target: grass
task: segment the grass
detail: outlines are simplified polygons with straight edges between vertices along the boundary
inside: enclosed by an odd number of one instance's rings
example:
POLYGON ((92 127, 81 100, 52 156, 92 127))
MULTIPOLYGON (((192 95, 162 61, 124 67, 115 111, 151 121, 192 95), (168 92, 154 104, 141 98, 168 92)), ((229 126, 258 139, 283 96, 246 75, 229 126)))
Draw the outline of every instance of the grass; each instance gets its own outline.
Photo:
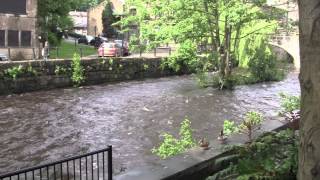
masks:
POLYGON ((62 41, 60 45, 58 47, 58 52, 57 54, 57 49, 54 49, 50 50, 50 59, 67 59, 72 58, 74 53, 76 52, 80 54, 80 49, 82 49, 82 53, 83 57, 97 54, 97 50, 94 47, 86 45, 81 44, 77 44, 75 49, 75 44, 70 42, 62 41))

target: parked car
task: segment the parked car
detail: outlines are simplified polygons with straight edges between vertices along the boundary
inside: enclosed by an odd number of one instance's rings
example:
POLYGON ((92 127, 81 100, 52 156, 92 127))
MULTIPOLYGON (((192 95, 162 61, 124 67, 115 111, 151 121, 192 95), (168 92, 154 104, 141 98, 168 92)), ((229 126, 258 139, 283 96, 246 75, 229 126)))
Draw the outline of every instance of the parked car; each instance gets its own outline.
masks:
POLYGON ((102 43, 98 49, 98 56, 100 57, 109 56, 118 57, 122 55, 121 52, 121 47, 116 43, 102 43))
POLYGON ((5 54, 1 54, 0 52, 0 61, 7 61, 8 59, 8 58, 5 54))
POLYGON ((96 37, 90 41, 90 45, 94 46, 95 48, 99 48, 102 43, 107 42, 107 39, 106 38, 96 37))
POLYGON ((84 44, 88 45, 89 44, 87 38, 85 36, 78 39, 78 44, 84 44))
POLYGON ((121 48, 122 49, 122 53, 125 57, 126 56, 130 55, 128 42, 127 41, 119 40, 114 40, 114 42, 118 44, 121 48))

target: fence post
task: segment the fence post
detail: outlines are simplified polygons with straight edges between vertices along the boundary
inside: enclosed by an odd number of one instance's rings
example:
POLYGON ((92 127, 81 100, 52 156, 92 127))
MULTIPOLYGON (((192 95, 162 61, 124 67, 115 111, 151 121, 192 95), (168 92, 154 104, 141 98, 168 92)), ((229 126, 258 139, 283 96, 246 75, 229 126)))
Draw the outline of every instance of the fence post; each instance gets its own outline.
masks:
POLYGON ((170 46, 169 49, 169 56, 171 56, 172 51, 171 53, 172 50, 170 46))
POLYGON ((36 59, 35 48, 32 48, 33 54, 33 60, 35 60, 36 59))
POLYGON ((156 48, 154 48, 154 57, 156 57, 156 48))
POLYGON ((11 62, 11 50, 12 49, 8 48, 8 58, 11 62))
POLYGON ((140 43, 139 45, 139 50, 140 58, 142 55, 142 51, 140 43))
POLYGON ((113 177, 112 176, 113 167, 112 164, 112 146, 108 146, 109 150, 108 151, 108 180, 112 180, 113 177))
POLYGON ((82 59, 83 56, 83 52, 81 47, 80 49, 80 56, 82 59))

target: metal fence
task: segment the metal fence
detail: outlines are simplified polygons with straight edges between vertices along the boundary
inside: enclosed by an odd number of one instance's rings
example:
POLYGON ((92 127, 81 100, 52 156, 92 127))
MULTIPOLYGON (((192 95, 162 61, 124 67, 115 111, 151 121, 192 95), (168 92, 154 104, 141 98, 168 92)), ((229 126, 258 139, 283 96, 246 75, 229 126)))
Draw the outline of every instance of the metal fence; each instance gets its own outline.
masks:
POLYGON ((108 148, 86 154, 73 157, 51 163, 33 167, 6 174, 0 175, 0 180, 77 180, 75 179, 84 180, 106 180, 104 179, 112 180, 112 147, 108 145, 108 148))

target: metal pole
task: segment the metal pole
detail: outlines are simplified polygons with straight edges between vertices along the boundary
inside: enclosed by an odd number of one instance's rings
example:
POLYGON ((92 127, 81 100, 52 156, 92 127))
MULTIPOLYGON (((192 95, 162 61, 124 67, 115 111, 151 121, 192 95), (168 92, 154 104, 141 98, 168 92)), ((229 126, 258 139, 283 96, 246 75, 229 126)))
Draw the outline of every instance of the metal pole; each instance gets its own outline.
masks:
POLYGON ((109 150, 108 151, 108 180, 112 180, 113 176, 112 178, 112 170, 113 172, 112 168, 113 170, 112 163, 112 146, 108 146, 109 150))
POLYGON ((33 54, 33 60, 35 60, 36 59, 35 48, 32 48, 33 54))
POLYGON ((83 56, 83 52, 81 47, 80 49, 80 56, 82 59, 83 56))
POLYGON ((8 57, 11 62, 11 50, 12 49, 8 48, 8 57))

